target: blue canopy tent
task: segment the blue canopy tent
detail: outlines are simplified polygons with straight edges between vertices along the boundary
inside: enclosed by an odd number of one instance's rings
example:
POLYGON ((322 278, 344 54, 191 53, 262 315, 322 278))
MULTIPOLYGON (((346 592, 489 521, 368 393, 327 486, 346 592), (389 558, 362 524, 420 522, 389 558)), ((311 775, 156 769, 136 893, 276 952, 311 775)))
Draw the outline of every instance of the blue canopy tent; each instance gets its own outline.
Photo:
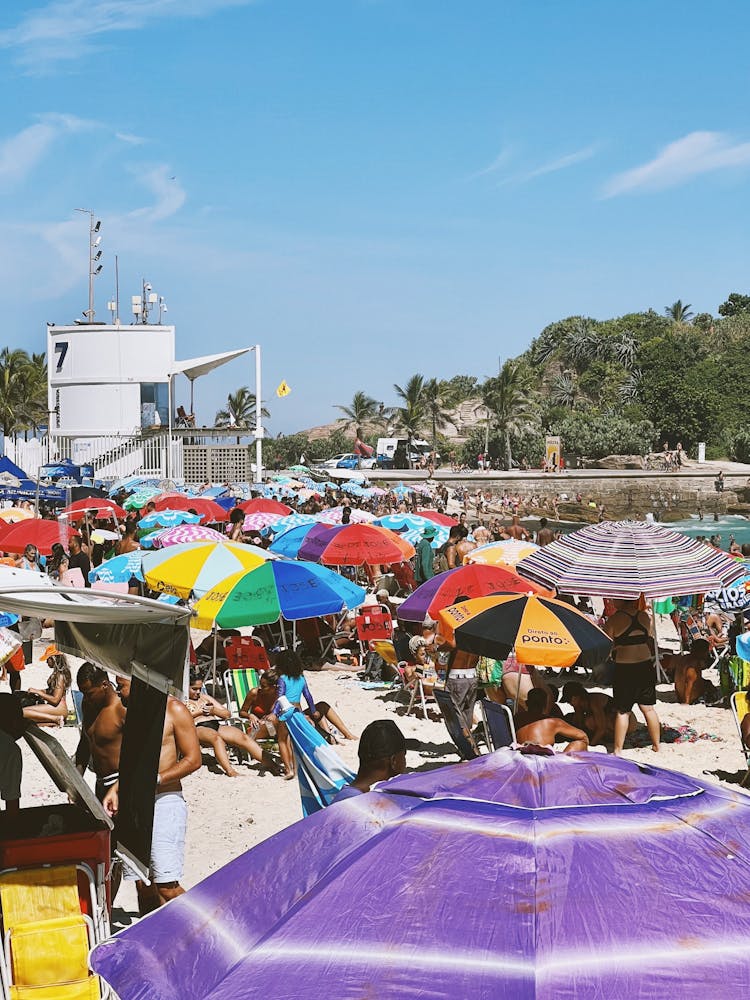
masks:
POLYGON ((49 502, 66 502, 66 490, 57 487, 45 486, 37 486, 36 482, 28 477, 26 473, 6 456, 1 456, 0 461, 0 500, 9 500, 13 501, 35 499, 38 491, 39 499, 49 502))

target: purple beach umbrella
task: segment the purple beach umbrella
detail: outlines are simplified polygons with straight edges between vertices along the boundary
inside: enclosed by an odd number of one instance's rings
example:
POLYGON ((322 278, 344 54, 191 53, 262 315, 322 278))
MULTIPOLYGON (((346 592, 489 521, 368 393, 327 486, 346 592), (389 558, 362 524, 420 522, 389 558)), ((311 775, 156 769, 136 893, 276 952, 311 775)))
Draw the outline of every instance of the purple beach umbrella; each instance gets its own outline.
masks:
POLYGON ((750 799, 743 794, 665 770, 595 753, 537 756, 507 749, 468 762, 397 778, 371 792, 339 802, 266 840, 160 910, 94 949, 91 963, 124 1000, 261 1000, 363 1000, 374 997, 396 1000, 630 1000, 738 998, 750 992, 750 799))

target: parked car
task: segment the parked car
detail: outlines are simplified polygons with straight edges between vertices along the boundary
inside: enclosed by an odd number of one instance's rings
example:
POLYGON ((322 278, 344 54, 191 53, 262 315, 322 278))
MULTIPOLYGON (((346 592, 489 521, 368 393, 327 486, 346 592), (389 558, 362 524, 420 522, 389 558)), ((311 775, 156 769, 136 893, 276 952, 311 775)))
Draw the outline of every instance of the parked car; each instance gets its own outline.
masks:
POLYGON ((375 458, 361 458, 353 453, 344 453, 335 456, 321 463, 319 467, 323 468, 362 469, 373 469, 378 467, 377 462, 375 458))

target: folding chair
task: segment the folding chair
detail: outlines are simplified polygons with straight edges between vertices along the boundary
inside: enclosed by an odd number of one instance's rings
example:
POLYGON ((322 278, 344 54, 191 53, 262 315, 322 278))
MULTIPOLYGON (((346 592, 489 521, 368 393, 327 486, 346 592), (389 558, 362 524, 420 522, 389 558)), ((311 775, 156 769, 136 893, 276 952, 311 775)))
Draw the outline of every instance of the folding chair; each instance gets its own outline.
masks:
POLYGON ((195 428, 195 418, 194 414, 187 414, 183 406, 179 406, 176 411, 176 427, 191 428, 195 428))
POLYGON ((97 1000, 109 995, 109 991, 88 968, 88 952, 99 940, 94 919, 97 907, 93 873, 85 864, 8 869, 0 873, 0 907, 3 925, 3 971, 11 1000, 97 1000), (83 907, 90 909, 90 913, 83 913, 83 907))
POLYGON ((449 735, 463 760, 471 760, 479 756, 471 742, 464 733, 461 721, 449 694, 444 690, 436 688, 433 693, 444 720, 449 735))
POLYGON ((230 670, 253 669, 258 672, 264 672, 270 668, 270 663, 265 647, 260 639, 254 636, 235 636, 226 641, 224 648, 224 653, 230 670))
POLYGON ((740 738, 740 746, 745 758, 747 769, 746 773, 740 785, 744 787, 750 779, 750 750, 747 749, 743 741, 741 727, 742 721, 750 709, 750 700, 746 691, 737 691, 732 694, 730 698, 730 704, 740 738))
POLYGON ((242 667, 238 669, 228 669, 223 676, 224 685, 227 697, 227 707, 232 714, 231 722, 237 724, 244 724, 244 720, 240 718, 239 712, 247 696, 254 688, 258 687, 259 679, 259 672, 254 668, 242 667))
POLYGON ((479 701, 488 746, 491 751, 510 746, 516 742, 515 726, 512 713, 507 705, 502 705, 485 698, 479 701))

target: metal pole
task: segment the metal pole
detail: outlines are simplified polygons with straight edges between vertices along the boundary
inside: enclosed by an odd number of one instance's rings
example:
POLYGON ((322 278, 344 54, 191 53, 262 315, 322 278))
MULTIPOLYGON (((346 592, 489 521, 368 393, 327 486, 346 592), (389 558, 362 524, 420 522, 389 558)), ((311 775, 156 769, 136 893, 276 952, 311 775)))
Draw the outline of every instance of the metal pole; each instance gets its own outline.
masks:
POLYGON ((89 297, 87 318, 89 323, 93 323, 94 315, 94 214, 92 210, 90 213, 90 233, 89 256, 89 297))
POLYGON ((263 482, 262 453, 262 440, 263 436, 262 413, 261 363, 261 346, 256 344, 254 348, 255 354, 256 410, 255 435, 256 465, 255 482, 259 484, 263 482))
POLYGON ((172 374, 168 373, 168 404, 169 408, 168 417, 168 432, 167 455, 166 472, 167 470, 167 478, 172 479, 172 457, 171 453, 172 441, 172 374))

